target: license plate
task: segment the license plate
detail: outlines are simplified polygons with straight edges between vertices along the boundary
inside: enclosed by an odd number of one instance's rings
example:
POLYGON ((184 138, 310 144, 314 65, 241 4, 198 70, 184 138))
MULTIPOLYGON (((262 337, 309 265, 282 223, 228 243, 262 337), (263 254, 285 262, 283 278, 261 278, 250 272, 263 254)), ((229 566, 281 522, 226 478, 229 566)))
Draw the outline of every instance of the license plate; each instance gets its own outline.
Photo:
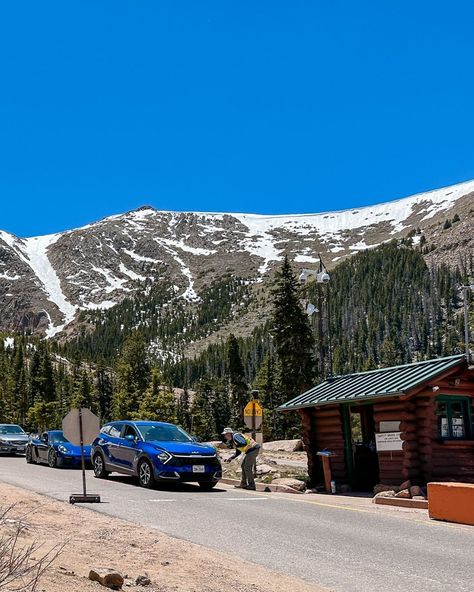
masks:
POLYGON ((16 450, 22 452, 26 451, 25 450, 25 447, 17 447, 16 450))
POLYGON ((193 468, 193 473, 204 473, 205 471, 205 466, 203 465, 194 465, 193 468))

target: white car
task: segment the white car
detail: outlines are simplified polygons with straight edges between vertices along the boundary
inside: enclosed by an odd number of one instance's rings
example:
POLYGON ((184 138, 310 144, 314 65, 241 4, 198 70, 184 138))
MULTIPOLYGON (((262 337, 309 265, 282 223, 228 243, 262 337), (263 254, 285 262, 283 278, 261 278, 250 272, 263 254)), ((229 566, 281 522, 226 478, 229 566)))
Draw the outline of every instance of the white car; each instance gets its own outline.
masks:
POLYGON ((29 436, 20 426, 13 424, 0 424, 0 454, 16 454, 18 453, 25 454, 26 446, 29 440, 29 436))

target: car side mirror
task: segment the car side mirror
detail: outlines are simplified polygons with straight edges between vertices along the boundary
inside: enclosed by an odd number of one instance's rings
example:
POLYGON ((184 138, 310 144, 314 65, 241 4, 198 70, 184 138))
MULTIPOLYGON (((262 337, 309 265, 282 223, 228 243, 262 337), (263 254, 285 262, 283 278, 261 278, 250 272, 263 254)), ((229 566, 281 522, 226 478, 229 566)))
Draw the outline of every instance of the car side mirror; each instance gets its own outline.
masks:
POLYGON ((138 439, 135 435, 129 434, 125 436, 125 440, 133 442, 138 441, 138 439))

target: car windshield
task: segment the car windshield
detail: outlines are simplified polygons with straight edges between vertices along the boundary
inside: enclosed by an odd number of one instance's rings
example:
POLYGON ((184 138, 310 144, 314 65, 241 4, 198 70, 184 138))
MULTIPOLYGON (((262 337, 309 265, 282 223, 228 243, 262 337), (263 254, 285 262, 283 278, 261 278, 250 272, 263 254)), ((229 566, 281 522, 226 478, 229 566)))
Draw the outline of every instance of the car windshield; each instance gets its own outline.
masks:
POLYGON ((140 432, 145 442, 146 441, 165 441, 188 442, 192 442, 193 440, 186 432, 177 426, 162 424, 151 424, 149 425, 142 425, 138 426, 140 432))
POLYGON ((62 432, 53 432, 55 433, 51 433, 50 438, 53 443, 55 443, 68 442, 66 438, 64 436, 62 432))
POLYGON ((9 434, 23 434, 25 433, 23 429, 20 426, 16 425, 1 425, 0 428, 0 434, 6 435, 9 434))

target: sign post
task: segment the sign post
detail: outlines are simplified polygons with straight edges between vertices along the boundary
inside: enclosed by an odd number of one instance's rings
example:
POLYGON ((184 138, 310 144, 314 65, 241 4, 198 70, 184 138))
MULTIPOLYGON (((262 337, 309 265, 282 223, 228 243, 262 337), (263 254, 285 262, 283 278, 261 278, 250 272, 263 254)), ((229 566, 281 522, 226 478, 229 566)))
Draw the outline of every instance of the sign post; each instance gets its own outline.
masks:
POLYGON ((71 494, 69 500, 71 504, 78 503, 100 503, 100 496, 93 494, 87 494, 86 487, 84 445, 92 442, 99 432, 100 426, 99 418, 86 408, 72 409, 65 417, 62 422, 63 432, 66 439, 73 444, 80 447, 81 451, 82 484, 83 488, 82 494, 71 494))
POLYGON ((255 441, 256 437, 256 431, 261 427, 263 419, 263 409, 257 399, 253 399, 244 407, 244 421, 247 426, 251 429, 252 433, 252 437, 255 441))

